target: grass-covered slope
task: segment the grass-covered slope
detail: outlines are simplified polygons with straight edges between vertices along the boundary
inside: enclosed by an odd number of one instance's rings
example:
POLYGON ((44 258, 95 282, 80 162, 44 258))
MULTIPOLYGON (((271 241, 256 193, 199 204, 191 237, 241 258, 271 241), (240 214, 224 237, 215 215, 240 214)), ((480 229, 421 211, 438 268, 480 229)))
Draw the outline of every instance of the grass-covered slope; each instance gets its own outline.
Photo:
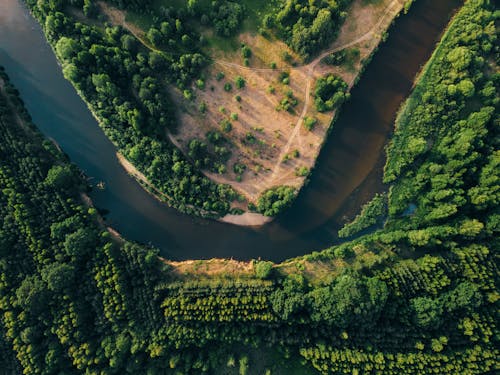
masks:
MULTIPOLYGON (((400 122, 389 154, 388 171, 399 139, 411 128, 411 136, 423 134, 428 148, 395 175, 389 196, 389 217, 384 229, 320 253, 315 253, 274 266, 267 262, 257 262, 244 273, 183 275, 182 265, 159 261, 154 252, 110 237, 93 209, 83 203, 78 173, 53 146, 36 132, 16 93, 3 73, 0 95, 0 219, 0 360, 9 362, 1 368, 22 369, 28 374, 77 373, 100 374, 309 374, 317 372, 327 374, 494 374, 498 369, 498 252, 499 246, 498 89, 493 7, 485 0, 468 0, 454 19, 438 50, 444 56, 430 61, 410 100, 433 116, 433 132, 418 128, 421 117, 406 116, 407 125, 400 122), (446 96, 437 98, 434 89, 468 79, 474 87, 473 95, 446 89, 446 96), (470 63, 459 71, 449 68, 457 50, 468 54, 470 63), (402 215, 411 201, 418 209, 402 215)), ((204 261, 192 263, 199 269, 205 269, 204 261)))

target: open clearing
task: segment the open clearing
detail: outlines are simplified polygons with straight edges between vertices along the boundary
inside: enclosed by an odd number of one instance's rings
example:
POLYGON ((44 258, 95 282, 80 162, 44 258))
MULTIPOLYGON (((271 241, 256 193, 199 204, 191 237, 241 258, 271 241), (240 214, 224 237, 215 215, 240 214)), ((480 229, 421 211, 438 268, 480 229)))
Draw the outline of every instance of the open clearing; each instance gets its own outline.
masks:
MULTIPOLYGON (((282 42, 271 37, 267 39, 260 34, 244 32, 238 36, 238 42, 246 45, 253 51, 248 66, 243 65, 240 47, 232 51, 214 50, 208 51, 214 63, 204 72, 205 86, 202 90, 193 85, 194 99, 186 100, 181 91, 173 87, 168 88, 176 105, 179 125, 175 134, 167 133, 172 142, 187 155, 189 142, 195 138, 207 142, 206 134, 211 131, 220 131, 227 140, 225 145, 231 152, 224 173, 202 172, 218 183, 229 184, 249 201, 255 203, 262 192, 274 186, 285 185, 301 188, 308 172, 313 167, 333 119, 336 115, 335 111, 320 113, 314 107, 314 89, 316 80, 329 73, 339 76, 348 84, 349 89, 353 86, 365 61, 375 49, 395 16, 402 10, 405 0, 381 0, 368 5, 362 0, 355 0, 335 42, 315 59, 305 64, 282 42), (328 65, 322 62, 323 58, 337 51, 355 49, 360 53, 347 63, 337 66, 328 65), (277 110, 280 101, 288 95, 298 100, 292 111, 277 110), (305 117, 318 119, 312 131, 303 126, 305 117), (238 89, 235 83, 238 77, 244 78, 244 87, 238 89), (231 130, 226 132, 220 130, 223 122, 231 124, 231 130), (285 50, 293 57, 286 63, 282 57, 285 50), (289 83, 283 84, 283 73, 289 74, 289 83), (234 165, 243 166, 244 171, 234 169, 234 165), (200 112, 200 106, 204 106, 205 110, 200 112), (299 168, 306 173, 298 173, 299 168)), ((146 40, 144 31, 127 21, 122 12, 101 3, 101 8, 112 23, 123 25, 148 48, 152 49, 146 40)), ((263 220, 252 220, 252 224, 263 224, 263 220)))

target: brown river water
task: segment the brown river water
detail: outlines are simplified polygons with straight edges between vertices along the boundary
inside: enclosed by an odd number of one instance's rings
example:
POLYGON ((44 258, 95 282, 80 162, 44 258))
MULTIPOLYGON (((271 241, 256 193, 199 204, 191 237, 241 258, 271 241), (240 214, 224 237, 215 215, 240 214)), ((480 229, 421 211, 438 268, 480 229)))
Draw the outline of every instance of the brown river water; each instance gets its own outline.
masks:
POLYGON ((257 229, 241 227, 192 217, 180 213, 159 202, 142 189, 123 169, 116 158, 116 149, 106 137, 70 83, 63 78, 61 69, 40 28, 20 0, 0 0, 0 65, 4 66, 14 85, 18 88, 35 123, 46 136, 54 139, 77 165, 94 181, 104 181, 106 188, 102 191, 97 190, 90 194, 96 206, 107 210, 106 221, 127 239, 159 247, 162 256, 176 260, 221 257, 240 259, 260 258, 278 261, 326 248, 338 242, 336 233, 346 219, 356 214, 360 207, 376 193, 388 189, 382 183, 382 169, 384 162, 384 146, 390 138, 396 113, 401 104, 410 92, 415 76, 429 57, 453 12, 462 2, 458 0, 417 0, 408 14, 397 19, 386 42, 382 44, 357 85, 352 91, 351 99, 344 106, 322 150, 309 182, 302 190, 293 206, 271 223, 257 229))

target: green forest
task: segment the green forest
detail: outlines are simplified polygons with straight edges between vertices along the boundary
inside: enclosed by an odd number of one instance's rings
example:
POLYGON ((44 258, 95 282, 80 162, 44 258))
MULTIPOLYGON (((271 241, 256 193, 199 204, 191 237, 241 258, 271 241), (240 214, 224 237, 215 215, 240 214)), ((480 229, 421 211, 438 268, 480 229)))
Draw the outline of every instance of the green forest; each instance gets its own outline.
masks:
MULTIPOLYGON (((87 196, 88 188, 80 171, 53 144, 39 133, 6 73, 0 68, 0 368, 7 374, 381 374, 494 374, 500 370, 498 329, 499 285, 498 252, 500 245, 500 184, 499 47, 495 25, 500 14, 488 0, 466 0, 451 22, 396 119, 395 133, 388 147, 384 178, 389 187, 388 196, 376 196, 343 231, 349 237, 383 220, 383 227, 334 247, 276 264, 254 260, 254 274, 237 277, 184 277, 158 256, 158 251, 111 235, 87 196), (329 273, 310 272, 330 264, 329 273)), ((105 34, 71 21, 60 11, 63 1, 29 2, 63 62, 64 71, 99 117, 107 134, 129 158, 142 167, 185 210, 224 213, 232 193, 228 188, 216 186, 196 172, 177 150, 160 139, 155 118, 169 119, 169 103, 157 99, 162 96, 145 52, 133 56, 127 48, 127 36, 117 28, 105 29, 105 34), (167 180, 154 172, 178 164, 183 166, 167 180), (132 118, 137 126, 123 126, 132 118)), ((257 208, 265 214, 289 205, 294 192, 286 188, 267 192, 257 208)), ((197 69, 198 56, 185 52, 188 56, 168 63, 179 83, 197 69)), ((329 96, 341 92, 342 84, 325 81, 329 96)), ((121 6, 139 7, 140 1, 114 1, 121 6)), ((92 10, 90 0, 72 2, 92 10)))

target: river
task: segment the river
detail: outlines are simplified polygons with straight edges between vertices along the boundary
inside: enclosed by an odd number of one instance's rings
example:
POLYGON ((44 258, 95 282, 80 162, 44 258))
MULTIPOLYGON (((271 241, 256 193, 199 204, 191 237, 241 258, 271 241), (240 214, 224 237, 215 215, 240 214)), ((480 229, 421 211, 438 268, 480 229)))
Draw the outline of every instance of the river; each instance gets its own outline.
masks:
POLYGON ((210 220, 194 218, 180 213, 159 202, 143 190, 123 169, 116 158, 116 149, 105 136, 86 106, 69 82, 64 79, 61 69, 40 28, 20 0, 0 0, 0 65, 4 66, 14 85, 18 88, 35 123, 45 135, 54 139, 77 165, 95 181, 104 181, 106 189, 92 192, 91 197, 97 207, 107 210, 106 221, 126 238, 158 247, 162 256, 175 260, 221 257, 239 259, 259 258, 279 261, 331 246, 338 240, 336 234, 343 221, 352 215, 377 192, 385 190, 381 180, 384 161, 384 146, 390 137, 396 112, 409 93, 416 73, 429 57, 452 12, 462 2, 457 0, 417 0, 412 7, 409 15, 400 17, 390 31, 389 38, 379 49, 342 111, 320 154, 318 162, 308 185, 303 189, 293 206, 273 222, 257 229, 239 227, 210 220))

